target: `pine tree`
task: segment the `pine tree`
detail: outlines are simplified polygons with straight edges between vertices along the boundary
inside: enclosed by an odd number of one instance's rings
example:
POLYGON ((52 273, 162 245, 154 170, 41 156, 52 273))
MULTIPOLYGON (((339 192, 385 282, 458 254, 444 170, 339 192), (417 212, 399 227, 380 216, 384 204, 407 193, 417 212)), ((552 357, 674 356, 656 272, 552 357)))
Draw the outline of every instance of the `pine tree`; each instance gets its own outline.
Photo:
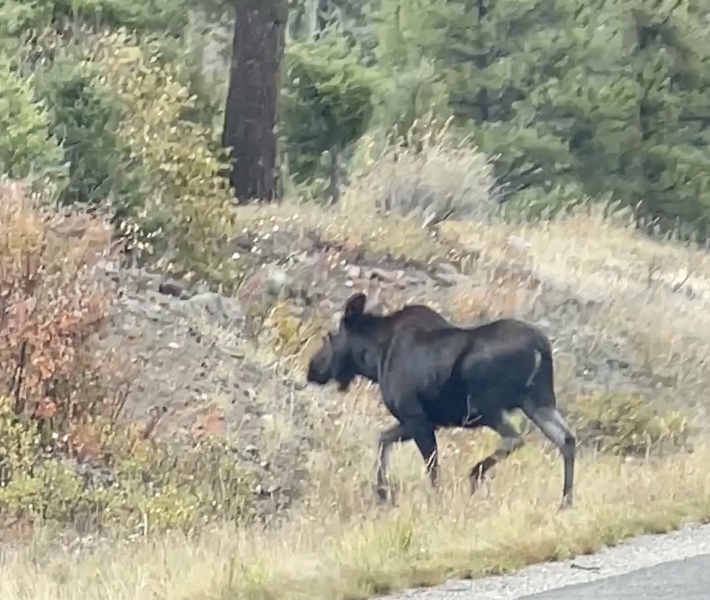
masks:
POLYGON ((606 195, 636 209, 637 219, 669 228, 680 222, 702 234, 710 222, 708 178, 710 159, 708 129, 710 114, 710 55, 703 44, 702 5, 685 0, 605 0, 594 6, 582 5, 576 16, 577 30, 585 33, 571 55, 573 66, 562 80, 545 85, 545 99, 552 113, 569 131, 570 148, 580 166, 579 177, 591 196, 606 195))
POLYGON ((507 189, 508 195, 523 203, 540 202, 549 206, 551 194, 564 203, 580 197, 581 191, 577 176, 578 166, 570 151, 564 130, 554 126, 541 103, 540 88, 547 82, 560 77, 568 67, 568 57, 575 40, 571 32, 574 4, 569 0, 448 0, 438 16, 444 32, 440 55, 446 66, 451 108, 460 121, 472 123, 476 141, 482 150, 492 156, 496 156, 496 174, 507 189))
POLYGON ((442 41, 441 33, 437 28, 437 16, 446 4, 446 0, 381 0, 380 8, 374 15, 377 38, 375 53, 378 67, 386 76, 381 96, 375 100, 376 108, 373 124, 383 132, 390 132, 393 125, 400 136, 404 136, 415 120, 430 111, 441 117, 447 117, 447 93, 443 72, 436 51, 442 41))
POLYGON ((284 49, 288 7, 285 0, 239 0, 236 5, 236 13, 233 39, 229 89, 226 104, 222 145, 232 148, 232 169, 230 180, 239 200, 259 199, 270 200, 277 196, 276 173, 276 134, 277 108, 280 86, 280 70, 284 49))
POLYGON ((707 31, 698 27, 699 4, 695 4, 696 14, 691 10, 692 3, 688 0, 635 0, 629 10, 635 41, 632 62, 636 81, 641 91, 641 100, 638 107, 638 120, 641 133, 641 145, 639 151, 639 167, 642 183, 638 216, 657 220, 663 228, 672 227, 676 220, 688 224, 704 237, 710 232, 710 94, 710 55, 706 45, 707 31))

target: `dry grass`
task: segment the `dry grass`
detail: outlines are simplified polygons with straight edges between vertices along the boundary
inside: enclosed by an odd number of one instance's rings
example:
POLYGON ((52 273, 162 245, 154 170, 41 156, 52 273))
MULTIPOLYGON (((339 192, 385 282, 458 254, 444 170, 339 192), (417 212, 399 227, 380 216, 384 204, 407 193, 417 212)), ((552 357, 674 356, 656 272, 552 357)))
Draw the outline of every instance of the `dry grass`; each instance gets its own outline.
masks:
MULTIPOLYGON (((591 552, 635 534, 669 531, 687 521, 710 519, 710 440, 699 440, 694 453, 639 460, 587 455, 578 460, 575 510, 559 514, 562 468, 560 456, 534 432, 532 442, 496 469, 493 480, 472 499, 467 494, 464 476, 468 467, 493 446, 495 435, 446 432, 440 436, 443 474, 442 491, 436 496, 429 490, 416 449, 410 444, 395 449, 391 471, 400 490, 398 507, 375 507, 371 498, 375 424, 383 421, 384 411, 375 405, 376 394, 359 388, 340 399, 339 411, 313 411, 311 418, 318 446, 304 459, 311 488, 298 512, 276 529, 219 527, 188 537, 174 535, 116 544, 74 558, 48 550, 42 539, 5 556, 1 567, 0 594, 7 599, 176 599, 363 598, 409 586, 428 585, 453 577, 471 577, 514 570, 527 564, 591 552)), ((511 260, 508 242, 512 234, 523 240, 518 259, 533 266, 540 278, 571 286, 578 295, 601 299, 602 309, 586 327, 594 328, 605 342, 628 333, 650 357, 678 356, 676 388, 688 404, 699 398, 707 380, 702 370, 707 341, 699 336, 705 329, 710 300, 699 294, 710 285, 710 261, 705 255, 672 245, 660 245, 638 237, 631 229, 607 223, 594 215, 578 215, 565 221, 523 226, 445 223, 442 232, 468 247, 483 251, 486 266, 511 260), (669 288, 690 261, 694 271, 689 281, 697 294, 693 301, 669 288)), ((440 252, 442 246, 414 224, 375 219, 362 198, 346 198, 341 210, 327 215, 314 208, 296 210, 295 205, 243 209, 242 223, 296 223, 341 240, 356 236, 382 248, 416 249, 425 258, 440 252)), ((558 377, 563 402, 571 401, 565 376, 558 377)), ((270 434, 283 437, 290 424, 278 421, 270 434)))
POLYGON ((374 251, 425 262, 445 255, 453 243, 461 249, 481 255, 474 269, 476 276, 486 280, 488 288, 484 297, 465 289, 461 308, 453 316, 463 322, 475 320, 477 306, 467 306, 467 302, 483 306, 490 317, 508 314, 527 317, 539 291, 523 280, 513 289, 494 277, 498 268, 514 264, 534 273, 536 279, 585 302, 598 303, 599 311, 587 322, 569 322, 567 331, 552 334, 562 346, 583 334, 596 339, 590 354, 602 347, 629 347, 639 363, 675 382, 677 388, 686 394, 683 402, 704 396, 703 390, 710 381, 704 376, 706 358, 710 350, 710 254, 675 242, 658 243, 644 237, 620 219, 613 221, 603 218, 599 211, 579 210, 570 217, 540 224, 478 223, 467 221, 445 221, 436 226, 436 237, 416 219, 399 219, 390 215, 378 215, 375 201, 356 188, 346 191, 338 208, 325 212, 314 206, 286 202, 278 207, 246 208, 241 218, 247 226, 269 228, 276 224, 291 224, 303 229, 315 229, 327 240, 364 245, 374 251))
MULTIPOLYGON (((6 555, 1 568, 0 593, 4 599, 62 600, 96 598, 124 599, 271 598, 362 598, 407 586, 432 584, 448 577, 471 577, 508 571, 536 562, 590 552, 628 536, 648 532, 662 532, 678 527, 686 520, 710 517, 710 481, 706 468, 710 450, 706 444, 689 457, 653 462, 625 463, 612 458, 580 461, 576 511, 557 513, 562 472, 557 455, 531 447, 499 469, 496 477, 476 500, 468 498, 460 475, 473 456, 446 461, 445 487, 437 498, 418 482, 407 481, 398 509, 375 509, 354 485, 347 487, 342 476, 322 481, 317 490, 320 501, 276 531, 224 528, 204 531, 197 537, 172 536, 112 546, 78 558, 46 551, 42 542, 6 555)), ((397 472, 413 474, 418 470, 414 454, 402 451, 398 456, 397 472)))
POLYGON ((415 260, 426 261, 445 252, 446 248, 435 240, 430 232, 422 228, 421 224, 413 219, 402 219, 395 216, 377 214, 368 198, 348 190, 344 194, 337 208, 326 212, 314 204, 302 204, 288 199, 277 206, 246 206, 240 209, 240 223, 246 229, 257 230, 262 229, 266 234, 275 226, 293 226, 303 230, 317 230, 324 240, 366 245, 375 252, 382 252, 415 260))
MULTIPOLYGON (((680 403, 706 416, 707 404, 704 391, 710 383, 705 367, 710 348, 710 254, 675 242, 657 243, 641 236, 631 225, 606 220, 596 211, 581 211, 569 218, 541 225, 503 226, 481 226, 451 222, 443 224, 444 235, 453 237, 466 247, 479 249, 491 264, 505 262, 510 254, 510 239, 514 239, 519 259, 532 268, 538 278, 560 289, 566 289, 583 302, 590 301, 598 304, 599 310, 588 322, 569 324, 577 328, 574 337, 586 334, 596 339, 595 352, 601 347, 627 349, 647 372, 672 384, 680 403)), ((563 346, 569 343, 560 334, 557 345, 563 346)))

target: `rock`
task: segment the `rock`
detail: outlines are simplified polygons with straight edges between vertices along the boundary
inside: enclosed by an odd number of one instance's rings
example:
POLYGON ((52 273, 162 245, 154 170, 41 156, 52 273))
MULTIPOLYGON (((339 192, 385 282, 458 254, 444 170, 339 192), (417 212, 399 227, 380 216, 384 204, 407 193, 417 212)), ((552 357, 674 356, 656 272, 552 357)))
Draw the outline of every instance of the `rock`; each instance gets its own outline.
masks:
POLYGON ((160 283, 158 287, 158 292, 162 294, 172 296, 178 298, 183 294, 184 290, 184 286, 177 282, 173 280, 167 280, 160 283))
POLYGON ((265 291, 270 295, 274 297, 279 297, 282 295, 287 293, 291 282, 291 279, 286 271, 278 267, 273 266, 268 269, 268 273, 265 285, 265 291))
POLYGON ((245 447, 245 453, 251 456, 256 457, 258 454, 258 449, 255 445, 251 444, 250 444, 245 447))
POLYGON ((244 252, 250 252, 254 246, 254 241, 250 236, 246 235, 241 235, 234 239, 234 244, 235 248, 244 252))
POLYGON ((346 270, 346 275, 351 279, 359 279, 362 275, 362 268, 356 265, 350 265, 346 270))
POLYGON ((213 324, 222 326, 226 326, 234 321, 243 319, 243 314, 239 306, 234 300, 225 298, 219 294, 212 292, 205 292, 194 295, 184 302, 185 309, 193 316, 201 316, 205 318, 213 324))
POLYGON ((120 264, 119 260, 115 259, 98 260, 97 267, 103 270, 107 274, 117 274, 120 268, 120 264))
POLYGON ((508 246, 513 249, 519 252, 525 252, 530 248, 531 244, 520 237, 516 235, 511 235, 508 239, 508 246))
POLYGON ((622 359, 612 358, 607 358, 606 361, 607 365, 612 369, 620 370, 629 369, 631 365, 628 361, 622 359))
POLYGON ((132 267, 123 269, 117 273, 117 277, 119 285, 123 285, 127 288, 139 293, 149 290, 157 290, 162 277, 158 274, 149 273, 142 269, 132 267))
POLYGON ((397 278, 397 273, 389 272, 383 269, 379 268, 374 268, 369 271, 368 276, 369 279, 373 280, 377 279, 384 282, 394 282, 397 278))
POLYGON ((449 263, 440 263, 435 273, 435 278, 442 284, 450 287, 456 285, 459 280, 459 273, 455 266, 449 263))
POLYGON ((160 305, 147 301, 143 301, 133 298, 126 298, 121 301, 126 310, 135 315, 147 318, 153 321, 157 321, 162 317, 160 305))

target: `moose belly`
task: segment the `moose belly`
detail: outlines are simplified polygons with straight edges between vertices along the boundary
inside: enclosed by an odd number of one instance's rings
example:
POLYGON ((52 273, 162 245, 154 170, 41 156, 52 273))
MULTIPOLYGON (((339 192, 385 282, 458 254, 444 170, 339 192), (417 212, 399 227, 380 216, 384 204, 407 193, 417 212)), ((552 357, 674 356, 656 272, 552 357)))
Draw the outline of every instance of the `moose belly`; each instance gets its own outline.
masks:
MULTIPOLYGON (((469 397, 465 388, 461 386, 446 386, 437 394, 421 394, 419 400, 421 405, 431 422, 440 427, 472 427, 474 418, 480 421, 482 417, 480 408, 476 406, 475 399, 469 397)), ((476 423, 476 428, 484 423, 476 423)))
POLYGON ((430 421, 439 427, 456 427, 475 428, 483 426, 493 426, 501 410, 506 412, 518 408, 518 394, 506 394, 502 389, 500 394, 470 394, 466 388, 461 386, 449 386, 436 395, 423 395, 419 397, 419 401, 430 421))

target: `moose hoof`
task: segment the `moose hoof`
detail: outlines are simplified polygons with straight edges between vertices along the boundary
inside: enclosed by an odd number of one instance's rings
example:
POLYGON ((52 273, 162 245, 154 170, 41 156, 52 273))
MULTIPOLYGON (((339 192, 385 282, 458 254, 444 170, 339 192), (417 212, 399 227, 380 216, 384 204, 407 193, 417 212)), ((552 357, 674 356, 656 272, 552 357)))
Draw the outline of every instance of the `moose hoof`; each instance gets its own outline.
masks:
POLYGON ((388 493, 386 487, 375 487, 375 499, 378 504, 383 504, 387 501, 388 497, 388 493))
POLYGON ((564 511, 572 508, 573 506, 572 498, 568 496, 565 496, 559 506, 559 511, 564 511))
POLYGON ((469 478, 469 492, 472 497, 476 492, 478 492, 484 480, 480 477, 472 476, 469 478))

